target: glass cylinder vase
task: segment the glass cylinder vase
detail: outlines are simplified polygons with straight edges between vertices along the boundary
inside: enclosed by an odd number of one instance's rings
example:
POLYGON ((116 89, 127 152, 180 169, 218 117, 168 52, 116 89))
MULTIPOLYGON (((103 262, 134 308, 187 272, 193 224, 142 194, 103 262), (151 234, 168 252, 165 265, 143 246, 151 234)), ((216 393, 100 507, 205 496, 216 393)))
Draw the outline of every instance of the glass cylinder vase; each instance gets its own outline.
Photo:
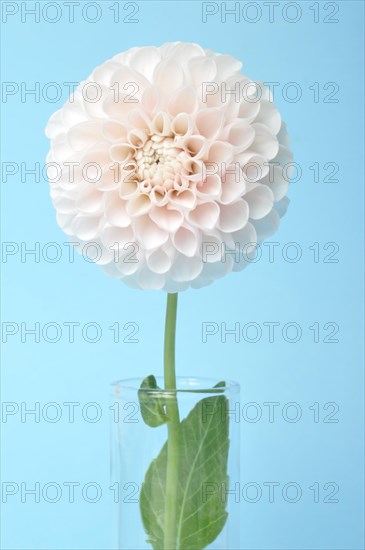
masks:
POLYGON ((141 384, 141 379, 120 380, 112 385, 111 468, 111 486, 114 503, 114 548, 128 550, 158 549, 162 550, 193 549, 236 550, 240 548, 240 528, 239 505, 235 489, 240 478, 239 465, 240 450, 239 441, 239 384, 235 382, 192 377, 181 377, 177 379, 176 390, 163 390, 163 380, 150 377, 141 384), (174 409, 177 413, 177 424, 173 427, 170 412, 174 409))

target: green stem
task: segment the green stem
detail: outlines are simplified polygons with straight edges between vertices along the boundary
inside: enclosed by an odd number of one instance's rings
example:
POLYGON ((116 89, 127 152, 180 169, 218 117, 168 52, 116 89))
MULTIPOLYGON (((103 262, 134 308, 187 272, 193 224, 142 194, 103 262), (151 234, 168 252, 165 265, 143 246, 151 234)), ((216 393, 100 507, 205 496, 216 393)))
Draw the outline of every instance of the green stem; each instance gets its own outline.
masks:
MULTIPOLYGON (((177 530, 177 493, 179 461, 179 414, 177 397, 175 392, 171 392, 167 400, 166 411, 169 420, 167 425, 168 429, 168 445, 167 460, 166 483, 165 517, 164 534, 164 550, 176 550, 177 546, 176 540, 177 530)), ((173 294, 168 294, 167 301, 165 329, 164 356, 164 382, 166 390, 176 390, 175 357, 175 345, 176 323, 177 303, 178 293, 173 294)))

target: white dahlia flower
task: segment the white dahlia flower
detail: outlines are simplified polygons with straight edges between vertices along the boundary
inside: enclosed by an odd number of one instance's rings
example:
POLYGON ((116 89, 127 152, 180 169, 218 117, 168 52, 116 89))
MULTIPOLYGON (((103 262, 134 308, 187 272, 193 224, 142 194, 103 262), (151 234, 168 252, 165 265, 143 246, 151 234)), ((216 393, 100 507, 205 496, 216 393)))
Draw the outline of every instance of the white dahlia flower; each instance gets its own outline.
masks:
POLYGON ((161 289, 172 292, 205 285, 229 272, 241 270, 249 262, 256 243, 275 231, 286 204, 288 164, 292 159, 284 126, 267 87, 240 74, 242 64, 232 57, 215 53, 196 44, 178 42, 156 47, 133 48, 112 58, 95 69, 87 80, 80 83, 65 105, 50 118, 45 132, 51 140, 51 149, 46 162, 59 168, 58 176, 50 179, 51 195, 57 214, 57 221, 73 242, 80 244, 94 243, 93 256, 106 272, 134 287, 145 289, 161 289))

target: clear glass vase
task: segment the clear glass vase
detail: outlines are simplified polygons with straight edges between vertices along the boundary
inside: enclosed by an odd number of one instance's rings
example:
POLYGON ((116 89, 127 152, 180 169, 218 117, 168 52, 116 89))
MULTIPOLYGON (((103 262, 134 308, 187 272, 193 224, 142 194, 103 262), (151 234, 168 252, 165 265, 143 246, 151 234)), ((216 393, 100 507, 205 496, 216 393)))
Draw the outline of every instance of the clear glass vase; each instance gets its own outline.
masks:
POLYGON ((163 550, 191 549, 200 550, 204 548, 228 550, 240 549, 240 520, 236 489, 239 482, 239 408, 240 388, 237 382, 190 377, 177 378, 176 390, 163 390, 163 379, 156 379, 156 387, 140 390, 141 379, 120 380, 112 385, 112 403, 111 450, 112 454, 111 485, 114 503, 114 548, 134 550, 157 548, 163 550), (177 433, 178 451, 174 457, 169 450, 169 421, 165 415, 171 405, 178 407, 178 428, 177 433), (166 540, 167 522, 172 522, 172 543, 166 540), (175 479, 168 481, 174 470, 169 461, 176 459, 175 479))

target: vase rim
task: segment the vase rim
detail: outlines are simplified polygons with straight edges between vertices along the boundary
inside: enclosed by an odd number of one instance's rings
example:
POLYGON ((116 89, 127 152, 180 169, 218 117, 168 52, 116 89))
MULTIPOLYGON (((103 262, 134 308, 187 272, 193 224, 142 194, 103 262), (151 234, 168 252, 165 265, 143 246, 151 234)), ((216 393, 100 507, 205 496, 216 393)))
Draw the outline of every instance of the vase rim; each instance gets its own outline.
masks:
MULTIPOLYGON (((177 390, 165 390, 163 387, 163 377, 156 376, 157 385, 161 387, 154 389, 145 389, 149 392, 166 393, 166 392, 177 393, 240 393, 240 384, 236 381, 229 379, 224 380, 225 385, 222 389, 217 388, 217 392, 213 391, 216 384, 222 381, 222 379, 196 376, 176 376, 177 390)), ((114 381, 111 385, 114 391, 136 391, 140 390, 140 386, 143 378, 131 378, 114 381)))

